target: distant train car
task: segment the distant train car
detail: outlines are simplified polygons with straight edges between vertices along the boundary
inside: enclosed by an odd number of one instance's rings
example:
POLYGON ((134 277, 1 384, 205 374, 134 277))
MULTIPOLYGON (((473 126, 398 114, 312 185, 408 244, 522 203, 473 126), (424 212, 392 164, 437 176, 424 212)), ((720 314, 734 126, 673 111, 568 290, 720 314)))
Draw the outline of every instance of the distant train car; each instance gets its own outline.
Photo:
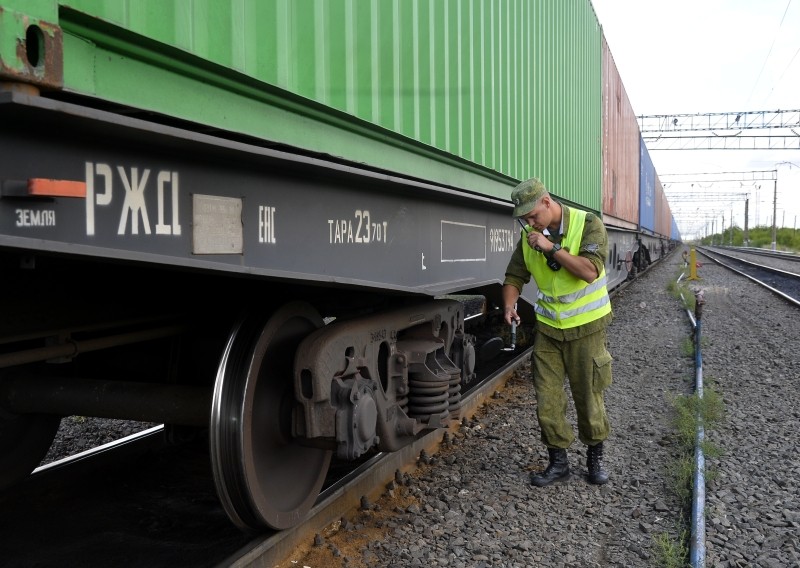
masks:
POLYGON ((609 257, 607 272, 612 285, 628 280, 653 262, 661 258, 674 248, 670 210, 648 151, 641 137, 637 120, 604 35, 602 41, 603 81, 603 133, 602 152, 603 158, 602 215, 609 232, 609 257))
MULTIPOLYGON (((317 496, 332 456, 352 460, 373 450, 393 451, 457 416, 461 392, 475 379, 476 369, 496 352, 501 283, 520 230, 511 217, 510 190, 522 179, 538 175, 561 201, 602 215, 609 228, 608 286, 617 286, 662 256, 675 230, 612 59, 589 0, 514 2, 404 2, 195 0, 191 3, 166 1, 0 0, 0 255, 4 292, 0 307, 0 487, 9 487, 31 473, 47 451, 62 416, 83 415, 154 421, 207 434, 217 492, 232 521, 243 528, 286 528, 301 521, 317 496), (484 318, 469 319, 456 295, 485 296, 484 318)), ((530 325, 534 320, 535 289, 526 289, 519 310, 530 325)))

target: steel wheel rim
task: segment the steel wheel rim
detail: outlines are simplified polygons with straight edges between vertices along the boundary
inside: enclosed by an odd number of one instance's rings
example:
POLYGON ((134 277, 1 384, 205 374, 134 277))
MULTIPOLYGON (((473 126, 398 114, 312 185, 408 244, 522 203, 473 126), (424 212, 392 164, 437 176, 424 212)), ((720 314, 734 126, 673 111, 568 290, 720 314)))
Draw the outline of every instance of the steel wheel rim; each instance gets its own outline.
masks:
POLYGON ((312 507, 324 482, 331 457, 331 451, 301 446, 292 442, 289 436, 289 422, 293 400, 293 375, 294 355, 301 340, 324 324, 314 309, 304 303, 292 303, 279 308, 263 325, 264 317, 252 316, 240 321, 230 338, 218 370, 214 393, 210 426, 212 468, 218 493, 225 509, 232 521, 240 527, 256 529, 266 527, 281 530, 298 524, 312 507))

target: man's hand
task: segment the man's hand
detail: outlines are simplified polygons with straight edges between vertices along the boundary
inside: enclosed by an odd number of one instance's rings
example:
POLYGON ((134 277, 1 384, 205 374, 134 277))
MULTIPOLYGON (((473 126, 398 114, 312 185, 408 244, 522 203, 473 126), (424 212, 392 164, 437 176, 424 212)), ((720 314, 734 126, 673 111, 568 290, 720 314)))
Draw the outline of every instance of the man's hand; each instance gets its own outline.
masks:
POLYGON ((504 319, 506 323, 510 325, 515 324, 520 325, 521 320, 514 307, 506 307, 504 311, 504 319))
POLYGON ((546 253, 550 251, 553 245, 544 234, 534 231, 530 231, 527 235, 528 243, 531 247, 540 252, 546 253))

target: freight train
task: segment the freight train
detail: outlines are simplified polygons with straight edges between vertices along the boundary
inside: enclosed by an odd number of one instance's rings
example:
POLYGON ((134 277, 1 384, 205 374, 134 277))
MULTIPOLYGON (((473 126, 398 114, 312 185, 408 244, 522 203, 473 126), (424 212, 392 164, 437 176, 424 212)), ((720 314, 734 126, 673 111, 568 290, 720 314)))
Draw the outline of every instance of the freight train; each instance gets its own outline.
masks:
MULTIPOLYGON (((680 237, 600 25, 589 0, 529 1, 207 0, 178 1, 4 0, 0 2, 0 262, 3 268, 0 325, 0 487, 7 490, 30 474, 46 453, 64 416, 96 416, 163 422, 175 436, 189 430, 207 435, 215 486, 230 520, 244 529, 286 528, 301 522, 320 490, 331 458, 355 459, 371 451, 394 451, 457 415, 461 394, 498 345, 495 328, 504 269, 520 233, 511 215, 510 190, 522 179, 538 175, 560 201, 600 214, 609 229, 608 287, 617 287, 671 250, 680 237), (483 297, 482 318, 466 318, 462 295, 483 297)), ((523 318, 533 323, 534 285, 520 299, 523 318)))

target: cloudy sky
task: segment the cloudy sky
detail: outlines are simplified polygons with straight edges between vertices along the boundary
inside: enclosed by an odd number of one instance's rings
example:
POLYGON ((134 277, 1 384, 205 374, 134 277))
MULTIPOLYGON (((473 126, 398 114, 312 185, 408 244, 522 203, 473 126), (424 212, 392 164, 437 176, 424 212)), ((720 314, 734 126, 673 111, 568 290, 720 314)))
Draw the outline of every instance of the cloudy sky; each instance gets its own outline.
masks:
MULTIPOLYGON (((591 0, 636 115, 731 113, 762 111, 794 110, 795 121, 800 107, 800 0, 591 0)), ((732 212, 735 225, 743 227, 745 195, 749 197, 749 226, 771 224, 775 183, 771 181, 740 184, 702 182, 694 186, 668 182, 668 174, 684 174, 671 179, 690 180, 697 173, 777 171, 777 225, 800 229, 800 145, 794 141, 792 150, 676 150, 650 149, 651 157, 662 180, 675 218, 684 239, 729 225, 732 212), (685 195, 699 188, 708 200, 691 201, 685 195)), ((757 130, 754 134, 766 135, 769 131, 757 130)), ((793 129, 800 137, 800 127, 793 129)))

